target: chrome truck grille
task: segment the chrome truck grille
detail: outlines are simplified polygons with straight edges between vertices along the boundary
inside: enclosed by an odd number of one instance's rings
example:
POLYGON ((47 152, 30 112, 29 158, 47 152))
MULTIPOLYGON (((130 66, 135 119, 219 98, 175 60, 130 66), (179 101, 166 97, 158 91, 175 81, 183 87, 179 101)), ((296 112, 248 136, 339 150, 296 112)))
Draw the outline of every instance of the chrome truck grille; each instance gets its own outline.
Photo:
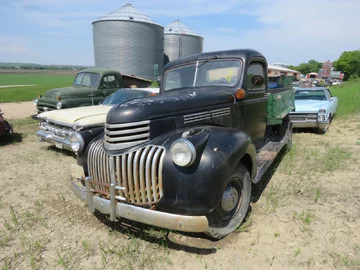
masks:
POLYGON ((163 194, 162 185, 162 170, 165 151, 163 147, 151 145, 143 147, 136 151, 117 156, 110 156, 105 153, 102 141, 97 141, 91 145, 88 156, 89 175, 92 177, 92 183, 94 187, 94 192, 100 194, 105 197, 109 197, 109 187, 112 179, 115 179, 117 185, 124 188, 117 189, 117 195, 125 198, 127 202, 137 204, 153 204, 160 200, 163 194))
POLYGON ((106 149, 113 150, 118 150, 130 147, 149 141, 150 131, 150 127, 149 125, 150 121, 142 121, 140 122, 136 122, 121 124, 105 124, 105 135, 104 142, 106 149))

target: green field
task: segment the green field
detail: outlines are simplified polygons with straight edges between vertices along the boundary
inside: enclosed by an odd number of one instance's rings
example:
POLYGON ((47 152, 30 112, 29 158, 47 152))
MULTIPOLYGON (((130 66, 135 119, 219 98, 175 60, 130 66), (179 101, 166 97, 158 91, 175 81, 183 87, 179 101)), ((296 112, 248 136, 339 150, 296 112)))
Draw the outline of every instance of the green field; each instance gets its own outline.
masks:
POLYGON ((336 115, 338 116, 336 117, 342 117, 356 113, 360 113, 360 80, 357 80, 353 81, 347 82, 339 86, 333 86, 330 90, 333 96, 339 97, 338 98, 339 102, 336 115))
POLYGON ((46 91, 55 88, 64 87, 72 85, 75 75, 53 74, 0 74, 0 85, 33 85, 35 86, 18 87, 0 88, 0 103, 9 102, 30 101, 36 98, 40 94, 45 94, 46 91))

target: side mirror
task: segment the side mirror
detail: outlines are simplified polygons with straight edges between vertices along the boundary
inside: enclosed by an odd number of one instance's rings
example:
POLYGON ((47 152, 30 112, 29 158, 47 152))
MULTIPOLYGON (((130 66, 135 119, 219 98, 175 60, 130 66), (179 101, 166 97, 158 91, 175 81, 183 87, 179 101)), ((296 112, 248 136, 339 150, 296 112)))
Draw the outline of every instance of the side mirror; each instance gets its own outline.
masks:
POLYGON ((251 80, 252 84, 256 86, 260 86, 264 84, 265 80, 264 77, 263 77, 260 75, 254 75, 251 80))

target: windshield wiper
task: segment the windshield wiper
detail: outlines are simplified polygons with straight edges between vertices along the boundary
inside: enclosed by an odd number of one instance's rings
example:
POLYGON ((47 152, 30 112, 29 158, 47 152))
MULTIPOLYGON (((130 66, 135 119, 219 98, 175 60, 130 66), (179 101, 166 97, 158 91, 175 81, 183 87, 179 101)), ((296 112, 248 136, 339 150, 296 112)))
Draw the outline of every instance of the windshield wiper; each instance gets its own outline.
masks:
POLYGON ((194 78, 193 83, 193 87, 195 87, 196 81, 197 79, 198 69, 205 64, 211 60, 217 59, 219 57, 216 55, 207 59, 202 63, 199 66, 199 59, 196 63, 196 66, 194 78))
POLYGON ((216 55, 212 57, 207 59, 202 63, 200 65, 199 64, 197 68, 201 67, 202 66, 211 60, 217 59, 219 57, 216 55))

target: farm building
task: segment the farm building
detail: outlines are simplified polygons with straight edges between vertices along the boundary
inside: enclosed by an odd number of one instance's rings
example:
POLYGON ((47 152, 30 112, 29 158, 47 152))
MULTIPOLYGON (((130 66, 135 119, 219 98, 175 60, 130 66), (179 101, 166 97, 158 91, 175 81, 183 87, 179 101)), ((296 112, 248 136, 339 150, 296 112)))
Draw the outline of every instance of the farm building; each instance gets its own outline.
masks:
POLYGON ((95 63, 95 67, 109 68, 117 70, 124 74, 133 75, 147 79, 153 79, 155 70, 161 71, 163 67, 164 49, 164 28, 149 17, 133 7, 131 4, 126 4, 121 8, 104 16, 99 18, 92 23, 93 29, 93 36, 95 63))
POLYGON ((283 75, 290 76, 294 76, 298 81, 300 78, 300 72, 298 71, 289 69, 281 65, 268 65, 268 76, 272 77, 277 76, 283 75))
POLYGON ((165 54, 169 59, 169 61, 175 60, 179 58, 203 52, 203 38, 191 29, 186 26, 181 22, 179 20, 175 20, 175 21, 166 26, 164 32, 164 50, 165 54))

